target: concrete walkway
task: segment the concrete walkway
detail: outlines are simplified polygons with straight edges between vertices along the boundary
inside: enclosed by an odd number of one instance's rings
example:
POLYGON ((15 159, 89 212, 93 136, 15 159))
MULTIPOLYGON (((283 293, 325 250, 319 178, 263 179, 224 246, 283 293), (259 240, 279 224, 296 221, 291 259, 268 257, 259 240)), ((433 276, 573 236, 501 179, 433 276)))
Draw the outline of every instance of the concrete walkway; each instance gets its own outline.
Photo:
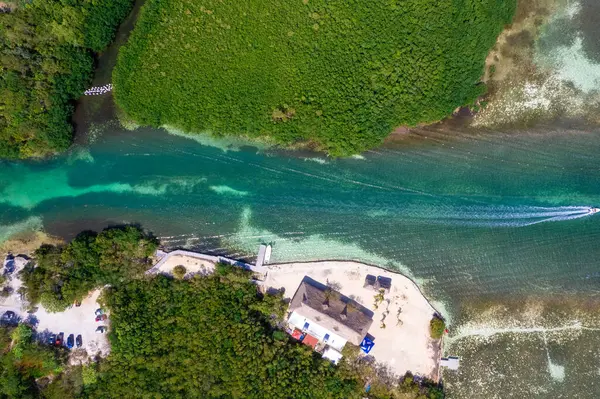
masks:
POLYGON ((261 266, 260 267, 232 259, 220 256, 214 256, 183 250, 177 250, 166 253, 157 250, 157 256, 164 254, 158 262, 150 269, 145 274, 157 274, 164 263, 174 256, 184 256, 210 262, 214 264, 220 263, 224 263, 244 268, 244 269, 249 270, 255 273, 266 274, 267 270, 267 267, 261 266))

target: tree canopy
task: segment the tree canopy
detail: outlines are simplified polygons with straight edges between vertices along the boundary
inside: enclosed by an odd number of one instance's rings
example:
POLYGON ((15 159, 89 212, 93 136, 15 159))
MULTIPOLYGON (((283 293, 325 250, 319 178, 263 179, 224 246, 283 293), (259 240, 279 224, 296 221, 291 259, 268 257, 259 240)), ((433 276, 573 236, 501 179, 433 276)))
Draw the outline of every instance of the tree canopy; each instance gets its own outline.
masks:
POLYGON ((119 283, 142 275, 149 267, 149 258, 157 248, 157 240, 146 235, 138 228, 130 226, 115 228, 109 228, 100 233, 86 232, 80 234, 66 246, 43 245, 35 253, 36 266, 32 261, 21 273, 21 277, 27 298, 32 305, 40 302, 50 311, 60 311, 86 296, 90 290, 102 285, 119 283))
POLYGON ((45 346, 37 342, 34 338, 34 333, 30 327, 20 324, 17 328, 0 327, 0 398, 30 399, 40 397, 36 379, 60 372, 66 354, 63 349, 45 346))
POLYGON ((129 42, 121 49, 113 77, 116 102, 131 117, 141 124, 174 126, 190 132, 268 137, 285 144, 307 142, 334 155, 347 155, 377 145, 397 126, 436 121, 452 113, 454 108, 471 103, 486 90, 480 82, 486 56, 504 25, 510 22, 516 6, 516 0, 370 0, 252 0, 241 2, 174 0, 147 0, 129 42))
POLYGON ((159 276, 150 281, 136 281, 114 289, 107 296, 107 304, 111 311, 111 356, 99 372, 97 388, 90 393, 90 397, 104 397, 105 392, 110 392, 113 397, 143 397, 156 396, 174 398, 346 398, 360 397, 357 381, 343 377, 331 363, 321 358, 306 346, 293 342, 268 322, 272 309, 257 293, 256 286, 250 283, 247 274, 233 270, 227 273, 182 280, 159 276))
POLYGON ((34 0, 20 2, 9 10, 0 11, 0 158, 21 158, 51 154, 66 149, 71 143, 73 129, 70 120, 73 109, 73 101, 81 96, 91 80, 93 68, 93 53, 103 50, 113 38, 117 26, 125 17, 131 8, 132 0, 97 1, 93 0, 34 0))

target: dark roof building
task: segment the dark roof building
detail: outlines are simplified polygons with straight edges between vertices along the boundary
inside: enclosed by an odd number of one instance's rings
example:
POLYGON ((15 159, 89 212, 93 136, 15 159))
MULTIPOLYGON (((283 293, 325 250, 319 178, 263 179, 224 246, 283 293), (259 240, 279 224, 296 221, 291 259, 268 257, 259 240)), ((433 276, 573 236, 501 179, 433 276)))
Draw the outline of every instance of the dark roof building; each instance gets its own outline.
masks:
POLYGON ((305 324, 318 324, 322 329, 330 331, 334 334, 355 345, 360 345, 367 333, 373 321, 373 312, 363 306, 357 302, 326 286, 306 276, 299 286, 290 303, 289 311, 291 315, 300 316, 311 321, 305 324))

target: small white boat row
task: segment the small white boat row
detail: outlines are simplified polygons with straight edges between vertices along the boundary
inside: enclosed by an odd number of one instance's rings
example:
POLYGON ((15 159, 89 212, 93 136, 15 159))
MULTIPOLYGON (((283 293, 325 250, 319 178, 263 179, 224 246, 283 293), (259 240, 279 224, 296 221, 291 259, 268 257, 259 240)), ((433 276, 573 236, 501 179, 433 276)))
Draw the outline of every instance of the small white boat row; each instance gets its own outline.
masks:
POLYGON ((89 89, 84 92, 84 95, 99 95, 107 93, 111 91, 113 87, 112 84, 106 84, 108 85, 93 87, 89 89))

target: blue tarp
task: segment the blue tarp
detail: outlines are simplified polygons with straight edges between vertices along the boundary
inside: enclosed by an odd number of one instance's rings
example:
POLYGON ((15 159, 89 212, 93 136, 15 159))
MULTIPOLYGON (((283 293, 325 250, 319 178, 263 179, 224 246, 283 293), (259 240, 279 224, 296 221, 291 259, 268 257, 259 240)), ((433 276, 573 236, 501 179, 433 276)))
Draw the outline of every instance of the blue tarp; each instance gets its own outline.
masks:
POLYGON ((370 339, 371 338, 365 337, 361 343, 360 347, 362 351, 366 353, 367 354, 371 351, 374 346, 374 342, 370 339))

